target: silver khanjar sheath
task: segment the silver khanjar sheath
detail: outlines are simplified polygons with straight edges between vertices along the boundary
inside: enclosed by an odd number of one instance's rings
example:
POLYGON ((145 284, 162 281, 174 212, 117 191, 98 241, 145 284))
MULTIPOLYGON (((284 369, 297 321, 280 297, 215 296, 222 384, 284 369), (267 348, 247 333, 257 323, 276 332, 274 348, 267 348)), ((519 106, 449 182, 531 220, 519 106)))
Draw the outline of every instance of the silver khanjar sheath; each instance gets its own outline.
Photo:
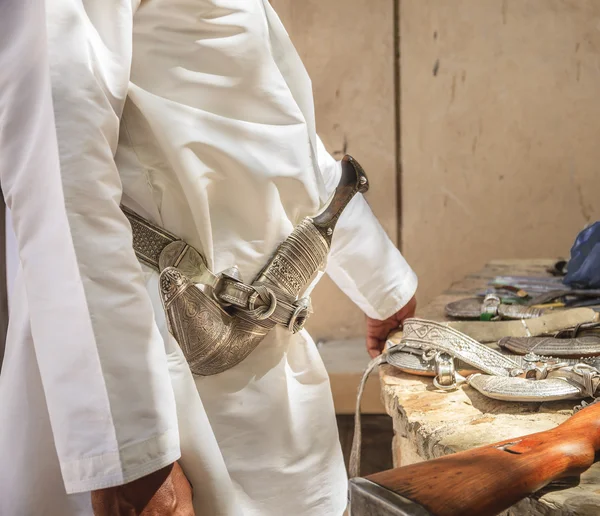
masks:
POLYGON ((531 306, 513 305, 501 303, 500 298, 495 295, 488 295, 484 300, 477 298, 468 298, 462 299, 448 303, 445 307, 445 311, 448 316, 460 319, 468 319, 479 320, 482 315, 487 313, 497 319, 504 319, 513 320, 537 318, 544 314, 545 310, 531 306))
POLYGON ((586 336, 571 338, 537 337, 506 337, 498 341, 498 345, 503 348, 515 353, 524 355, 533 352, 540 355, 571 358, 582 357, 591 357, 600 355, 600 335, 586 336))
POLYGON ((326 262, 335 226, 342 212, 355 194, 367 192, 368 180, 361 166, 351 156, 345 156, 342 161, 341 179, 326 209, 317 216, 305 218, 279 246, 270 260, 250 285, 243 283, 234 269, 215 276, 209 272, 201 255, 191 247, 179 240, 177 248, 160 265, 160 290, 170 332, 178 342, 194 375, 213 375, 231 368, 247 357, 277 323, 294 332, 301 330, 310 311, 310 301, 299 297, 326 262))

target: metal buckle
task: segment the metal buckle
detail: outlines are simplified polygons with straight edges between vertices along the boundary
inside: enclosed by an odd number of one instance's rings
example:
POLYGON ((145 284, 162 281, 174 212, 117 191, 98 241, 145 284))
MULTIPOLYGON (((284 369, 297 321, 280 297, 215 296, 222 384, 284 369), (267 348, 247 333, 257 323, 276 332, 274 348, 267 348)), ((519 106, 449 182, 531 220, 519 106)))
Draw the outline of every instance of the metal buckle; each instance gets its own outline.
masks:
POLYGON ((233 266, 215 275, 215 279, 212 285, 210 285, 212 290, 211 294, 213 299, 219 303, 223 307, 227 307, 232 306, 233 303, 230 303, 222 299, 220 296, 223 287, 223 283, 225 279, 231 280, 237 283, 243 283, 241 275, 237 266, 233 266))
POLYGON ((290 319, 288 326, 289 331, 295 334, 302 330, 310 313, 311 303, 308 297, 299 299, 296 303, 296 307, 290 319))
POLYGON ((512 375, 517 377, 534 380, 539 380, 546 379, 549 373, 563 368, 568 366, 568 363, 553 357, 543 357, 531 352, 523 357, 524 361, 528 363, 522 371, 515 371, 516 374, 512 375))
POLYGON ((441 352, 436 354, 434 358, 435 362, 435 369, 436 375, 433 380, 433 383, 436 388, 441 390, 448 391, 456 390, 461 384, 466 382, 466 379, 456 372, 455 368, 454 359, 450 354, 441 352))
POLYGON ((266 286, 261 285, 254 288, 255 292, 249 296, 248 305, 249 310, 253 312, 253 317, 258 320, 264 320, 269 318, 274 313, 277 306, 277 298, 274 292, 266 286), (269 301, 269 305, 265 305, 255 308, 255 303, 260 297, 264 302, 269 301))
POLYGON ((579 363, 572 367, 573 372, 581 377, 582 389, 582 393, 587 397, 594 397, 598 386, 598 381, 600 378, 600 371, 594 367, 583 363, 579 363))
POLYGON ((481 306, 481 320, 491 320, 499 316, 499 309, 501 302, 501 298, 496 294, 487 294, 481 306))

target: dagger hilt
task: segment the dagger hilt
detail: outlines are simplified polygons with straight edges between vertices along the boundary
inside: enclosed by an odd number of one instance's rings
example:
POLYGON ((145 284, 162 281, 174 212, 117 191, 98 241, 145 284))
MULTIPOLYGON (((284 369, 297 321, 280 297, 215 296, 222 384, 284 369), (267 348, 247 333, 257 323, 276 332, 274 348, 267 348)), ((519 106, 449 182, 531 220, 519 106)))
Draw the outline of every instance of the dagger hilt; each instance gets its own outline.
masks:
POLYGON ((253 284, 262 284, 275 287, 293 296, 299 295, 303 289, 307 287, 316 273, 324 265, 329 251, 334 230, 343 210, 357 193, 367 192, 368 186, 368 180, 364 171, 357 161, 350 156, 346 155, 341 162, 342 171, 340 179, 331 200, 325 209, 314 217, 306 217, 279 246, 271 259, 259 274, 253 284))
POLYGON ((312 218, 312 222, 319 231, 330 245, 334 229, 343 211, 352 199, 358 193, 364 193, 368 191, 369 185, 368 179, 362 167, 355 159, 348 155, 345 155, 341 162, 342 173, 339 181, 331 200, 325 209, 320 213, 312 218))

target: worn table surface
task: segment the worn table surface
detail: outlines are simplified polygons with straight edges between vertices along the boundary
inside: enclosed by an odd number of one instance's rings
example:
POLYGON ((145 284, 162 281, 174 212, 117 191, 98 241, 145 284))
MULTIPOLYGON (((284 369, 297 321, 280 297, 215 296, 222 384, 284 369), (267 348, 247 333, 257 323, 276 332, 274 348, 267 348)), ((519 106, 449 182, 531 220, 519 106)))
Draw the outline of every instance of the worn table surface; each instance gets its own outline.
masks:
MULTIPOLYGON (((400 466, 435 458, 447 454, 552 428, 568 418, 577 402, 521 403, 502 402, 487 398, 468 386, 449 393, 434 390, 431 379, 402 373, 387 365, 380 369, 380 378, 383 400, 389 415, 393 418, 395 434, 393 450, 395 466, 400 466)), ((526 499, 510 509, 506 514, 513 515, 600 515, 600 462, 583 474, 579 486, 567 490, 550 493, 538 499, 526 499)), ((490 279, 499 275, 546 275, 545 270, 555 260, 503 260, 489 263, 484 269, 463 279, 428 305, 418 310, 417 316, 438 321, 450 320, 444 314, 444 306, 451 301, 471 296, 486 286, 490 279)))

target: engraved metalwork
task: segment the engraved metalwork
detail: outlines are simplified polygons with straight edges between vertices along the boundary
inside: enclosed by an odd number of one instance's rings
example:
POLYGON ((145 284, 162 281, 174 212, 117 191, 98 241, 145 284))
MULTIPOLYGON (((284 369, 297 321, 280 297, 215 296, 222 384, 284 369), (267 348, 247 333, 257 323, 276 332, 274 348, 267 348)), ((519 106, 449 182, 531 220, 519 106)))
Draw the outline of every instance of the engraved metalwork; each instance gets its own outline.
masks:
POLYGON ((598 356, 600 355, 600 336, 583 336, 585 337, 571 338, 535 337, 506 337, 497 342, 499 346, 518 354, 527 354, 535 351, 536 354, 551 356, 572 358, 598 356))
POLYGON ((475 373, 466 379, 469 384, 487 396, 497 399, 512 401, 544 401, 579 398, 594 396, 600 384, 600 359, 580 359, 570 360, 553 357, 546 357, 531 353, 523 357, 504 355, 484 346, 465 335, 441 323, 419 319, 408 319, 404 322, 403 336, 399 345, 389 347, 386 362, 401 367, 406 364, 413 370, 421 369, 419 374, 435 374, 434 385, 439 388, 448 389, 455 388, 465 380, 457 371, 462 361, 487 374, 475 373), (418 354, 421 350, 420 362, 408 356, 418 354))
POLYGON ((176 236, 148 221, 131 210, 121 205, 122 210, 127 217, 132 227, 133 241, 133 247, 137 257, 143 263, 157 270, 159 267, 159 258, 162 251, 167 245, 177 240, 176 236))
POLYGON ((578 399, 582 397, 581 389, 575 385, 571 384, 563 379, 555 378, 540 380, 533 380, 518 378, 509 378, 479 374, 471 376, 468 380, 468 384, 484 395, 490 398, 506 401, 539 402, 569 399, 578 399))
POLYGON ((342 211, 355 194, 368 190, 368 181, 360 165, 348 155, 342 159, 342 176, 329 205, 317 216, 303 220, 279 246, 271 259, 251 285, 244 284, 237 270, 233 269, 215 275, 208 268, 204 257, 190 245, 124 207, 122 207, 132 226, 134 248, 139 260, 160 272, 160 292, 170 331, 180 345, 193 373, 200 375, 212 375, 226 370, 240 362, 256 347, 272 327, 279 324, 295 333, 302 329, 311 311, 310 299, 299 297, 326 262, 334 229, 342 211))
POLYGON ((169 244, 161 251, 158 262, 158 268, 161 271, 168 267, 175 267, 183 273, 195 283, 199 283, 212 286, 216 285, 217 281, 217 277, 208 269, 204 257, 194 248, 181 240, 178 240, 169 244))
POLYGON ((504 376, 510 376, 511 370, 520 368, 513 360, 490 348, 482 345, 478 342, 454 329, 439 323, 415 318, 404 320, 403 327, 403 336, 401 343, 426 350, 431 349, 445 352, 489 374, 504 376))
POLYGON ((437 353, 435 359, 435 369, 436 375, 433 380, 434 386, 439 389, 446 390, 456 389, 459 383, 459 379, 454 366, 454 360, 452 356, 446 353, 437 353))
POLYGON ((507 319, 528 319, 537 318, 543 315, 547 310, 534 307, 525 306, 517 305, 501 304, 498 308, 498 314, 500 318, 507 319))
MULTIPOLYGON (((396 344, 388 343, 386 355, 386 362, 402 371, 416 375, 434 377, 438 374, 435 361, 439 353, 430 350, 426 351, 403 344, 396 344)), ((557 369, 583 363, 600 370, 600 358, 566 359, 562 359, 531 354, 524 356, 508 354, 506 357, 514 361, 519 367, 510 371, 510 377, 528 377, 532 374, 536 378, 546 377, 549 372, 557 369)), ((480 373, 478 369, 457 358, 453 358, 455 371, 462 376, 480 373)))
POLYGON ((254 283, 259 284, 273 284, 289 294, 296 296, 308 285, 318 271, 325 263, 329 249, 329 244, 313 224, 311 219, 307 218, 301 222, 278 248, 273 258, 261 272, 254 283))
POLYGON ((546 310, 534 307, 519 305, 512 305, 501 303, 498 296, 492 294, 487 296, 483 301, 479 298, 468 298, 448 303, 445 307, 445 311, 448 316, 461 319, 480 319, 483 314, 488 314, 496 318, 505 319, 530 319, 539 317, 548 311, 546 310))
POLYGON ((169 267, 162 271, 160 278, 161 294, 170 331, 180 346, 192 372, 198 375, 213 375, 226 370, 238 364, 252 352, 273 326, 269 324, 264 325, 229 314, 216 302, 199 289, 183 274, 176 268, 169 267))

